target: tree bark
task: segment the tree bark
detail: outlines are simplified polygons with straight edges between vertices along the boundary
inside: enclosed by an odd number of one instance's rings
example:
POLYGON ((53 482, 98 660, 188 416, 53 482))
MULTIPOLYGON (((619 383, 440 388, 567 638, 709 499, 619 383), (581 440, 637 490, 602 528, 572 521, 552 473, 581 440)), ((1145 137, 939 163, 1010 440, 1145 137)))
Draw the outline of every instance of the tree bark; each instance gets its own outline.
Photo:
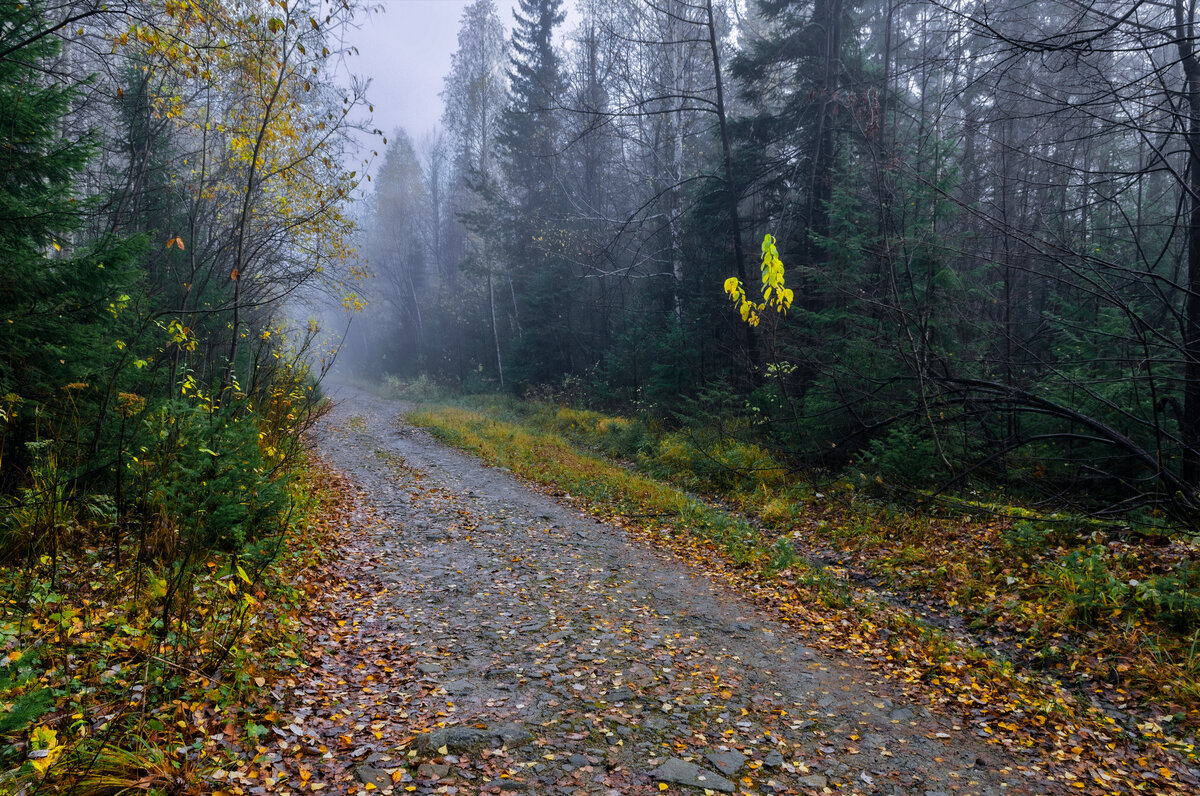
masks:
POLYGON ((493 280, 492 274, 489 268, 487 278, 490 316, 495 352, 499 383, 500 390, 503 390, 505 386, 500 345, 498 337, 493 280))
POLYGON ((1185 78, 1184 94, 1187 102, 1188 188, 1188 238, 1186 291, 1183 324, 1183 409, 1180 421, 1180 433, 1182 445, 1182 479, 1193 491, 1200 487, 1200 63, 1193 43, 1195 32, 1195 10, 1193 4, 1184 0, 1175 0, 1176 42, 1185 78))
MULTIPOLYGON (((718 117, 728 209, 732 230, 735 264, 738 277, 748 289, 748 282, 739 208, 739 193, 736 186, 731 158, 731 148, 724 97, 719 50, 719 40, 716 32, 712 0, 706 0, 705 7, 707 18, 706 24, 711 51, 716 93, 716 112, 718 117)), ((758 343, 752 327, 745 325, 745 332, 747 353, 752 380, 757 384, 760 376, 757 370, 759 358, 758 343)))

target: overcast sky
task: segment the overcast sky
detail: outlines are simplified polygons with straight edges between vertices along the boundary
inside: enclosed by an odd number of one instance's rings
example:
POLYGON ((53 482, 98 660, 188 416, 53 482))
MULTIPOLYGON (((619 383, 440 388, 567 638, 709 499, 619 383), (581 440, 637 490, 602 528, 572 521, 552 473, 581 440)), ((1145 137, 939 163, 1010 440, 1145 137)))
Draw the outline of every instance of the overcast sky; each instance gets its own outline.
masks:
MULTIPOLYGON (((416 142, 438 125, 442 112, 441 93, 452 55, 457 48, 457 36, 462 13, 471 0, 376 0, 370 3, 373 9, 358 29, 349 32, 347 43, 358 48, 360 54, 351 58, 348 65, 351 71, 372 81, 368 96, 374 105, 373 123, 390 137, 395 128, 403 127, 416 142)), ((501 20, 508 32, 512 29, 514 0, 497 0, 501 20)), ((574 23, 569 16, 557 31, 560 38, 574 23)))
MULTIPOLYGON (((357 31, 350 32, 348 44, 357 46, 360 54, 349 61, 352 71, 371 80, 369 95, 375 107, 373 117, 376 126, 389 134, 398 127, 404 127, 414 139, 418 139, 438 124, 443 109, 439 95, 450 64, 451 56, 457 47, 457 34, 463 9, 470 3, 466 0, 385 0, 371 5, 375 8, 357 31)), ((509 27, 510 13, 501 17, 509 27)))

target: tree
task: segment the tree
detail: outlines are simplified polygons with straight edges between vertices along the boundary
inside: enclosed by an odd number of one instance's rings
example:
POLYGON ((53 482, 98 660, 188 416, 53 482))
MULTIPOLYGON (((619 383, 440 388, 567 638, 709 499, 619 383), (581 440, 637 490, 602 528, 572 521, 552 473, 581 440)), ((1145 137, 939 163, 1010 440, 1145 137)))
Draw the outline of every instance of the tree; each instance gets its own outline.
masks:
POLYGON ((516 11, 510 49, 510 97, 502 116, 497 139, 505 180, 492 212, 504 218, 509 243, 505 251, 520 315, 542 321, 518 330, 513 346, 515 359, 526 363, 517 381, 548 383, 571 371, 573 292, 562 288, 571 279, 561 252, 567 243, 563 217, 566 206, 560 169, 561 123, 558 110, 563 89, 560 62, 554 46, 554 31, 564 18, 560 0, 522 0, 516 11))
POLYGON ((795 3, 767 0, 758 3, 765 27, 761 35, 753 37, 733 61, 731 71, 742 87, 754 115, 737 121, 738 137, 753 155, 748 178, 757 184, 754 189, 775 194, 793 205, 784 212, 789 225, 779 231, 779 239, 785 246, 798 245, 805 263, 818 263, 823 256, 816 241, 829 235, 828 212, 838 158, 837 113, 840 89, 845 86, 843 0, 814 0, 810 3, 795 3))
POLYGON ((507 54, 503 31, 493 0, 476 0, 464 10, 456 52, 453 56, 442 96, 446 105, 442 123, 454 143, 456 155, 455 210, 467 222, 466 262, 485 275, 487 304, 498 381, 505 384, 495 282, 505 274, 498 253, 499 243, 491 233, 494 228, 487 217, 485 195, 497 190, 498 175, 495 162, 495 145, 501 113, 507 102, 504 71, 507 54))
POLYGON ((511 38, 509 61, 509 99, 500 119, 497 141, 504 156, 506 177, 519 205, 529 207, 547 203, 545 192, 556 191, 559 115, 563 85, 559 58, 554 46, 554 30, 565 18, 561 0, 520 0, 518 8, 514 9, 516 23, 511 38))
POLYGON ((392 138, 375 179, 376 188, 366 244, 368 259, 373 272, 384 284, 371 298, 373 336, 384 341, 374 365, 411 378, 425 371, 429 365, 428 326, 433 303, 430 299, 435 289, 431 284, 437 275, 432 272, 425 230, 430 209, 425 178, 412 142, 406 132, 399 129, 392 138))
MULTIPOLYGON (((686 306, 703 280, 700 264, 724 256, 732 260, 738 273, 745 275, 740 189, 731 163, 724 155, 729 132, 723 61, 729 28, 719 6, 706 2, 630 0, 589 10, 606 41, 608 82, 601 129, 611 129, 621 148, 617 167, 623 216, 614 213, 603 274, 625 280, 647 280, 634 291, 647 306, 630 307, 624 323, 644 323, 659 316, 657 304, 664 303, 675 319, 660 331, 685 345, 671 344, 671 351, 697 351, 690 323, 695 317, 686 306), (691 219, 703 217, 706 241, 692 252, 684 231, 691 219)), ((757 342, 752 329, 727 328, 744 339, 740 359, 757 362, 757 342)), ((586 94, 574 113, 595 114, 586 94)), ((753 378, 754 365, 738 369, 753 378)), ((700 372, 693 360, 684 370, 700 372)))
POLYGON ((1005 171, 1007 184, 994 219, 1000 237, 1021 259, 1022 282, 1031 289, 1048 286, 1058 301, 1043 314, 1053 319, 1053 346, 1036 346, 1022 338, 1023 328, 1006 323, 1005 339, 1034 375, 1031 388, 964 379, 952 383, 959 401, 977 387, 1017 416, 1042 418, 1011 441, 1024 446, 1031 436, 1063 440, 1063 445, 1102 461, 1103 476, 1132 484, 1149 472, 1158 484, 1155 497, 1192 512, 1200 503, 1200 294, 1200 61, 1194 49, 1196 4, 1183 0, 1152 6, 1070 2, 1050 12, 1029 14, 1015 8, 1001 18, 981 7, 966 20, 988 57, 1006 65, 997 84, 1014 68, 1024 72, 1007 93, 1020 96, 1021 117, 1038 125, 1005 153, 1027 160, 1031 136, 1040 148, 1032 175, 1027 161, 1005 171), (1014 196, 1033 199, 1024 218, 1012 214, 1014 196), (1054 138, 1071 128, 1070 146, 1054 138))
MULTIPOLYGON (((42 5, 35 2, 0 20, 0 118, 5 119, 5 145, 0 148, 0 278, 7 287, 0 295, 0 457, 5 475, 0 487, 11 490, 31 460, 27 443, 66 427, 65 419, 77 411, 103 412, 99 406, 79 407, 73 399, 95 379, 114 366, 121 354, 115 344, 135 284, 137 257, 144 243, 140 238, 121 239, 107 235, 93 241, 74 238, 83 225, 88 205, 76 184, 95 147, 95 136, 67 137, 62 130, 72 99, 71 90, 43 79, 42 67, 59 52, 58 39, 40 35, 42 5)), ((91 450, 90 442, 80 440, 78 450, 91 450)))

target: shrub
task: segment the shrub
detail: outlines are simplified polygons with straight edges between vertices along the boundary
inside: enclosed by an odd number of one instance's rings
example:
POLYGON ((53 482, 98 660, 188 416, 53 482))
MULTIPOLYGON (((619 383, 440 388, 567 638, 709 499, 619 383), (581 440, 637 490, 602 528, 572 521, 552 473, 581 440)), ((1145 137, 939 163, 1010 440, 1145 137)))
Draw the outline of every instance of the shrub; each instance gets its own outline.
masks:
POLYGON ((397 399, 418 402, 431 402, 445 399, 447 392, 444 388, 426 374, 422 373, 414 379, 403 380, 393 375, 385 375, 383 385, 389 397, 397 399))
POLYGON ((1130 587, 1110 571, 1104 548, 1098 546, 1085 550, 1073 551, 1052 568, 1051 581, 1070 608, 1075 619, 1089 624, 1120 609, 1128 600, 1130 587))
POLYGON ((1140 604, 1158 621, 1180 632, 1189 632, 1200 626, 1200 567, 1194 562, 1185 562, 1177 566, 1173 573, 1149 578, 1143 581, 1131 580, 1130 584, 1136 601, 1140 604))
POLYGON ((1060 543, 1060 532, 1052 526, 1021 520, 1001 532, 1000 540, 1005 552, 1025 560, 1029 560, 1060 543))
POLYGON ((787 472, 768 452, 757 446, 732 440, 722 440, 713 435, 694 436, 683 433, 663 434, 655 447, 644 450, 639 456, 639 464, 654 477, 668 478, 689 488, 726 492, 738 490, 746 493, 754 491, 764 485, 775 486, 782 484, 787 472))
POLYGON ((904 424, 891 427, 883 438, 872 441, 862 459, 863 469, 874 470, 885 482, 908 485, 927 485, 936 483, 946 476, 945 466, 938 453, 935 443, 926 432, 915 424, 904 424))
POLYGON ((793 520, 793 503, 781 496, 772 496, 766 500, 759 511, 761 517, 764 522, 775 527, 783 527, 790 526, 793 520))
POLYGON ((247 542, 280 529, 288 500, 282 484, 269 476, 275 466, 259 443, 260 431, 253 415, 239 413, 236 406, 212 410, 186 400, 173 399, 162 404, 144 420, 149 444, 142 457, 133 457, 128 466, 144 480, 145 500, 142 534, 154 524, 154 516, 167 517, 167 523, 183 535, 182 542, 227 552, 238 552, 247 542))
POLYGON ((538 405, 534 419, 538 426, 558 433, 576 442, 601 451, 609 455, 633 460, 653 443, 651 431, 643 421, 619 416, 611 416, 592 411, 545 405, 538 405))

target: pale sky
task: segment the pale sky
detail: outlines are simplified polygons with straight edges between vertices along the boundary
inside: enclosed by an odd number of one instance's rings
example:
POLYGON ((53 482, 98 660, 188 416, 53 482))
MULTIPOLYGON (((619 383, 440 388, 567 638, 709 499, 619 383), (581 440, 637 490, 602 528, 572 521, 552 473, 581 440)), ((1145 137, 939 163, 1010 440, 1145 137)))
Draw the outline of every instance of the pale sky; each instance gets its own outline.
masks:
MULTIPOLYGON (((371 3, 372 10, 358 30, 350 32, 347 43, 357 46, 360 54, 350 59, 349 66, 353 72, 371 79, 370 97, 375 107, 373 117, 375 125, 390 135, 396 127, 404 127, 416 141, 439 123, 443 104, 438 96, 449 68, 451 56, 457 48, 457 34, 463 9, 469 4, 468 0, 385 0, 371 3)), ((503 21, 508 27, 511 15, 503 21)))
MULTIPOLYGON (((462 12, 472 0, 368 0, 372 11, 360 20, 360 27, 347 33, 347 43, 358 48, 359 54, 350 58, 347 65, 350 71, 371 80, 368 96, 374 105, 373 124, 390 137, 396 128, 403 127, 416 143, 439 124, 442 111, 440 94, 455 49, 462 12)), ((512 30, 514 0, 497 0, 500 18, 507 32, 512 30)), ((570 15, 557 30, 559 39, 576 24, 570 15)), ((568 2, 563 4, 569 10, 575 3, 568 2)))

